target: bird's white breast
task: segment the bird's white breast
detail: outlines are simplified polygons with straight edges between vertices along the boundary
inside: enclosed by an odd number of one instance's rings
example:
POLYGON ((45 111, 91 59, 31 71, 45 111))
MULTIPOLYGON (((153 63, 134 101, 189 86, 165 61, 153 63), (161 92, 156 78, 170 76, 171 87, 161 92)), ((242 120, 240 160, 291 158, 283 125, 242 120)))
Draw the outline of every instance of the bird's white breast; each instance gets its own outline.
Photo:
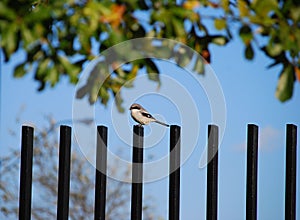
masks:
POLYGON ((131 115, 138 123, 143 124, 149 124, 151 121, 155 121, 151 118, 148 118, 142 115, 140 110, 134 109, 131 110, 131 115))

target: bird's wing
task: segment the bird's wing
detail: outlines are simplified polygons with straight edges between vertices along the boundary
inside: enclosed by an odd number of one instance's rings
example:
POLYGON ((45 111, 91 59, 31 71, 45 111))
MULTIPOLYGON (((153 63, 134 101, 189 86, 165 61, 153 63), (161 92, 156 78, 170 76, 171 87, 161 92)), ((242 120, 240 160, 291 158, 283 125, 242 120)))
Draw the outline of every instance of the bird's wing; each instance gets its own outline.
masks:
POLYGON ((141 112, 141 114, 145 117, 153 119, 155 119, 150 113, 146 112, 141 112))

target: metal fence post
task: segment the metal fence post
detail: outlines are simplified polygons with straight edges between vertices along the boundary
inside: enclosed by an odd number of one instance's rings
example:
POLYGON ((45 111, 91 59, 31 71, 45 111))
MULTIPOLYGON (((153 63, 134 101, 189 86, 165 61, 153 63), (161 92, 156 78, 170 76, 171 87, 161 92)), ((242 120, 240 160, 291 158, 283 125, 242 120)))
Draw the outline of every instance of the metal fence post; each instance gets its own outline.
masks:
POLYGON ((97 129, 97 143, 96 164, 96 168, 95 189, 95 197, 94 218, 96 220, 105 220, 106 202, 106 192, 107 174, 106 176, 107 168, 107 135, 108 131, 107 127, 103 126, 98 126, 97 129))
POLYGON ((295 220, 296 218, 296 180, 297 154, 297 126, 292 124, 287 124, 286 127, 286 169, 285 202, 285 220, 295 220))
POLYGON ((26 126, 22 126, 21 149, 21 155, 20 178, 20 183, 19 206, 19 219, 22 220, 27 220, 31 219, 31 206, 32 194, 31 196, 32 190, 32 174, 33 152, 33 136, 34 130, 32 127, 26 126))
POLYGON ((258 126, 253 124, 249 124, 248 126, 247 145, 247 179, 246 194, 247 192, 246 199, 246 220, 256 220, 257 218, 257 178, 258 156, 258 126))
POLYGON ((141 220, 142 218, 142 208, 143 186, 143 150, 144 152, 143 145, 144 129, 143 127, 138 125, 134 125, 133 130, 133 147, 132 168, 132 178, 131 211, 131 220, 141 220))
POLYGON ((170 155, 169 168, 170 172, 169 177, 169 220, 179 220, 180 216, 180 164, 181 144, 180 135, 181 127, 176 125, 171 125, 170 130, 170 155))
POLYGON ((207 171, 207 208, 206 219, 209 220, 217 220, 218 214, 218 126, 214 125, 209 125, 208 128, 208 153, 207 157, 208 159, 213 158, 208 162, 207 171))
POLYGON ((59 153, 59 167, 58 174, 59 172, 58 181, 58 193, 57 214, 57 219, 60 220, 66 220, 68 219, 69 209, 69 200, 70 178, 70 173, 71 151, 71 127, 63 125, 61 126, 60 127, 60 132, 59 153))

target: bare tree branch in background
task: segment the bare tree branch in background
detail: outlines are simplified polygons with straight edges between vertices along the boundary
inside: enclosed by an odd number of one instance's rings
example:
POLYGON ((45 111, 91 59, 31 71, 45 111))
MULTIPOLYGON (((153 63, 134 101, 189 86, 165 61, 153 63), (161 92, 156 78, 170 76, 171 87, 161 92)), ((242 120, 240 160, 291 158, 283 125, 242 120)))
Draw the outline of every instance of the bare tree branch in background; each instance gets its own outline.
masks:
MULTIPOLYGON (((58 168, 58 130, 55 121, 49 117, 47 126, 41 129, 35 129, 33 172, 32 211, 32 218, 36 220, 49 219, 56 219, 58 168)), ((70 204, 69 213, 69 219, 79 220, 84 219, 93 219, 94 213, 95 168, 81 155, 73 149, 72 153, 71 168, 70 204)), ((16 148, 6 157, 0 157, 1 164, 0 189, 0 196, 1 200, 0 209, 0 218, 13 219, 17 219, 18 215, 19 177, 20 149, 16 148)), ((130 213, 130 184, 108 179, 107 185, 106 220, 125 219, 129 219, 130 213)), ((153 205, 150 197, 145 203, 143 216, 145 220, 157 219, 153 205)), ((119 171, 113 167, 108 167, 114 172, 123 172, 118 174, 129 178, 129 166, 127 171, 119 171)), ((17 132, 11 132, 12 138, 18 138, 17 132)))

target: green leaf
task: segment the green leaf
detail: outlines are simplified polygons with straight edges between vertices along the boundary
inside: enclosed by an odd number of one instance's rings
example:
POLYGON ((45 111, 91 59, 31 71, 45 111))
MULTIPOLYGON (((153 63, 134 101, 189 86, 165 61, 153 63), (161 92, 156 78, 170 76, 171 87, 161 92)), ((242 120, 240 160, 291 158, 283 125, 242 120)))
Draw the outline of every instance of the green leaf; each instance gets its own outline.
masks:
POLYGON ((179 66, 184 67, 190 63, 192 58, 194 54, 192 50, 189 50, 185 47, 187 46, 180 46, 179 48, 175 49, 173 57, 175 62, 179 65, 179 66))
POLYGON ((1 37, 2 37, 1 41, 1 45, 7 52, 9 56, 17 50, 17 36, 18 26, 15 21, 9 25, 6 30, 2 30, 1 37))
MULTIPOLYGON (((101 103, 105 105, 106 105, 108 101, 110 96, 107 89, 103 86, 102 85, 99 91, 99 95, 101 99, 101 103)), ((95 102, 97 98, 96 99, 94 98, 93 97, 94 101, 95 102)))
POLYGON ((183 67, 187 66, 190 62, 192 58, 189 54, 180 54, 178 53, 175 58, 176 63, 180 66, 183 67))
MULTIPOLYGON (((172 14, 181 20, 186 18, 193 19, 191 20, 195 19, 195 14, 193 10, 188 10, 183 7, 179 6, 176 6, 171 8, 172 14)), ((198 4, 195 0, 194 2, 197 4, 198 4)))
POLYGON ((282 102, 286 101, 292 97, 293 91, 294 81, 295 79, 292 65, 285 66, 279 77, 278 83, 275 94, 276 97, 282 102))
POLYGON ((11 20, 11 21, 15 20, 17 16, 16 11, 14 11, 14 9, 7 7, 4 2, 1 1, 0 4, 0 13, 1 17, 0 15, 1 19, 5 18, 3 19, 11 20))
POLYGON ((300 19, 300 7, 298 6, 299 7, 291 8, 290 10, 291 16, 294 21, 299 21, 300 19))
POLYGON ((51 67, 53 68, 48 68, 46 79, 46 80, 50 82, 51 87, 54 87, 59 80, 59 72, 57 70, 56 66, 51 67))
POLYGON ((35 41, 36 40, 33 32, 28 28, 24 25, 21 26, 21 31, 22 37, 24 41, 25 45, 24 45, 25 47, 29 45, 35 41))
MULTIPOLYGON (((100 92, 97 84, 92 84, 94 85, 90 85, 92 86, 88 88, 89 90, 89 102, 90 104, 94 104, 97 100, 98 98, 98 94, 100 97, 100 92)), ((101 101, 100 99, 101 103, 103 103, 102 100, 101 101)))
POLYGON ((239 35, 242 40, 246 45, 250 44, 250 43, 253 38, 253 36, 251 28, 247 25, 243 25, 240 29, 239 31, 239 35))
POLYGON ((147 72, 148 76, 149 79, 154 81, 160 83, 159 70, 154 62, 150 59, 145 59, 146 67, 147 72))
MULTIPOLYGON (((29 24, 36 23, 38 23, 44 21, 48 19, 51 19, 51 16, 53 16, 53 10, 54 8, 52 7, 39 5, 37 8, 36 6, 34 10, 33 10, 24 17, 25 20, 24 21, 29 24)), ((63 8, 60 9, 63 10, 63 8)))
POLYGON ((173 27, 177 38, 178 37, 184 37, 185 35, 185 31, 184 26, 182 20, 174 18, 171 19, 172 25, 173 27))
POLYGON ((51 58, 48 58, 40 62, 36 72, 37 77, 41 79, 43 78, 43 76, 47 75, 47 71, 51 60, 49 59, 51 58))
POLYGON ((269 15, 270 11, 275 10, 278 8, 278 4, 277 0, 253 0, 251 3, 251 8, 254 9, 254 10, 258 16, 262 18, 269 17, 269 15))
POLYGON ((253 48, 251 44, 250 44, 246 46, 245 51, 245 58, 249 60, 252 60, 254 57, 254 52, 253 48))
POLYGON ((120 113, 124 113, 125 111, 125 110, 122 106, 123 100, 121 96, 120 92, 114 95, 116 96, 114 97, 116 106, 118 110, 120 113))
POLYGON ((83 98, 88 92, 89 90, 89 86, 87 85, 85 85, 83 86, 77 90, 76 94, 76 98, 79 99, 83 98))
POLYGON ((17 65, 14 70, 14 77, 19 78, 23 77, 26 73, 25 66, 26 63, 22 63, 22 64, 17 65))
POLYGON ((67 58, 62 56, 58 56, 58 58, 60 62, 64 68, 66 73, 68 74, 70 78, 70 82, 72 83, 76 83, 77 81, 77 76, 80 70, 80 68, 70 63, 70 62, 67 58))
POLYGON ((203 59, 202 58, 198 58, 195 63, 194 68, 193 66, 193 71, 199 74, 204 74, 205 68, 205 64, 203 59))
POLYGON ((266 47, 266 49, 268 53, 271 57, 275 57, 281 54, 283 50, 282 44, 278 43, 274 43, 270 42, 266 47))

